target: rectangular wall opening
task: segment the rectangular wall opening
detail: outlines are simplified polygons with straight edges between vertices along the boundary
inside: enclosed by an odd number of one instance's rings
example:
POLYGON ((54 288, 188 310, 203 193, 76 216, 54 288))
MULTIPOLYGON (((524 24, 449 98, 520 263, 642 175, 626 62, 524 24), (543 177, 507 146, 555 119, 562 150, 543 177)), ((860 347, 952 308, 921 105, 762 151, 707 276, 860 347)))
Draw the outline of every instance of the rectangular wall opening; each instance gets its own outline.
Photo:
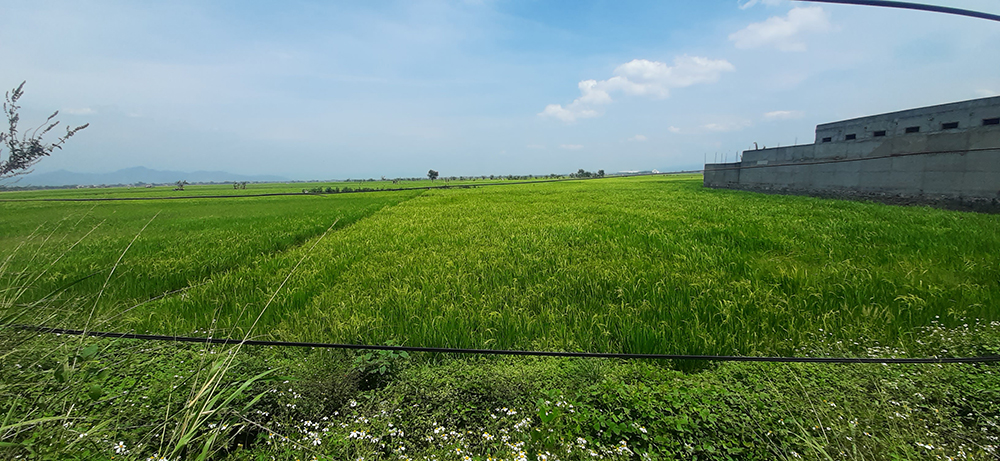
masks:
POLYGON ((878 131, 874 131, 873 134, 874 137, 882 137, 886 136, 886 131, 884 130, 880 130, 878 131))
POLYGON ((830 142, 832 141, 832 137, 824 137, 823 139, 822 137, 822 142, 825 143, 830 142))
POLYGON ((942 129, 944 130, 953 129, 957 129, 958 127, 958 122, 949 122, 945 123, 942 123, 942 129))
POLYGON ((917 133, 920 131, 920 127, 918 126, 913 126, 905 128, 905 133, 917 133))
POLYGON ((848 134, 845 136, 845 140, 855 140, 856 138, 856 134, 848 134))
POLYGON ((982 124, 984 125, 982 126, 993 125, 1000 125, 1000 118, 992 118, 988 119, 983 119, 982 124))

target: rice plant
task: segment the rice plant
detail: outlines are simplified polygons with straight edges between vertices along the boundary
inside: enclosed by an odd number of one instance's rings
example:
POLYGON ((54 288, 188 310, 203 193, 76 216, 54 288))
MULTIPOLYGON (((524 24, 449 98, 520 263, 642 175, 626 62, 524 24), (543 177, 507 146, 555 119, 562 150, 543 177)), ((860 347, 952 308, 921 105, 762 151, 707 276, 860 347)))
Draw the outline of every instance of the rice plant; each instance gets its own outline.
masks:
MULTIPOLYGON (((702 189, 697 178, 628 178, 576 183, 538 184, 509 187, 431 191, 371 215, 331 237, 315 249, 320 256, 302 267, 262 320, 260 334, 273 339, 383 344, 390 341, 419 346, 564 350, 608 352, 720 354, 797 354, 821 338, 842 341, 860 351, 872 345, 909 347, 913 330, 937 322, 953 325, 964 317, 996 320, 1000 288, 1000 217, 913 207, 702 189)), ((228 328, 244 328, 251 319, 241 315, 243 305, 261 303, 266 293, 255 287, 274 286, 298 258, 297 248, 212 276, 212 284, 151 302, 123 316, 120 328, 185 334, 215 322, 228 328)))

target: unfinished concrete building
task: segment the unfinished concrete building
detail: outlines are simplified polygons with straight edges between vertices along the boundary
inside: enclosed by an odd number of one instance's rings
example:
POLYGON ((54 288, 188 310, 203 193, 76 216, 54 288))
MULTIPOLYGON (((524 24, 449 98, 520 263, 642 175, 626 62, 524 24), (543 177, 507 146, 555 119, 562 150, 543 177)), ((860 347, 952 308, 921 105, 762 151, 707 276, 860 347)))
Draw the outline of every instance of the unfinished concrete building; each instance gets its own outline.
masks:
POLYGON ((814 144, 744 151, 740 163, 705 164, 704 185, 708 187, 835 196, 912 199, 918 202, 948 201, 1000 205, 1000 97, 991 97, 863 117, 818 125, 814 144))

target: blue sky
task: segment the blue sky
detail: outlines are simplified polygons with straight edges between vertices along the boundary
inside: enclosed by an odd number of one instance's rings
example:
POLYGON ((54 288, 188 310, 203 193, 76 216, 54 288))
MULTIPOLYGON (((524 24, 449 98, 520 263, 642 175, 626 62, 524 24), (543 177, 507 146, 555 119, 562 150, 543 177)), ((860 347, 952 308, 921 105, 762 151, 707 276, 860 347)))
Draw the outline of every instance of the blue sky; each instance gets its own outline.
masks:
MULTIPOLYGON (((581 168, 606 171, 697 168, 706 159, 732 157, 755 142, 768 146, 811 142, 815 124, 869 114, 1000 94, 1000 23, 933 13, 777 0, 636 1, 632 2, 541 1, 227 2, 58 2, 14 0, 0 4, 0 87, 11 88, 27 79, 21 119, 30 124, 59 109, 64 123, 92 124, 35 171, 105 172, 136 166, 174 170, 222 170, 242 174, 275 174, 295 179, 421 176, 431 167, 446 175, 566 173, 581 168)), ((934 0, 936 4, 1000 13, 996 0, 934 0)))

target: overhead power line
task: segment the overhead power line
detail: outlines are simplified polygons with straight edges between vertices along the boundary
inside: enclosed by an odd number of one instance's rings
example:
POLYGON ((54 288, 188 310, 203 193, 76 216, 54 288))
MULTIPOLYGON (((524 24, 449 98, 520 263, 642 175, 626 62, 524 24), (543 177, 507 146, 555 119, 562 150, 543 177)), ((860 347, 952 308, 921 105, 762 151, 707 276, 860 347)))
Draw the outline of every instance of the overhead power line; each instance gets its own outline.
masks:
POLYGON ((972 17, 1000 22, 1000 15, 971 10, 942 6, 908 2, 877 0, 794 0, 797 1, 804 1, 825 3, 855 5, 884 7, 925 11, 957 15, 972 17))
POLYGON ((972 363, 1000 362, 1000 356, 960 357, 902 358, 840 357, 781 357, 657 354, 609 353, 542 351, 450 348, 376 345, 245 340, 225 338, 194 337, 73 330, 24 325, 16 325, 12 328, 52 334, 78 335, 107 338, 166 341, 211 344, 237 344, 257 346, 301 347, 358 350, 377 350, 394 351, 517 356, 575 357, 590 358, 652 359, 718 361, 723 362, 768 362, 791 363, 839 363, 856 364, 860 363, 911 364, 972 363))

